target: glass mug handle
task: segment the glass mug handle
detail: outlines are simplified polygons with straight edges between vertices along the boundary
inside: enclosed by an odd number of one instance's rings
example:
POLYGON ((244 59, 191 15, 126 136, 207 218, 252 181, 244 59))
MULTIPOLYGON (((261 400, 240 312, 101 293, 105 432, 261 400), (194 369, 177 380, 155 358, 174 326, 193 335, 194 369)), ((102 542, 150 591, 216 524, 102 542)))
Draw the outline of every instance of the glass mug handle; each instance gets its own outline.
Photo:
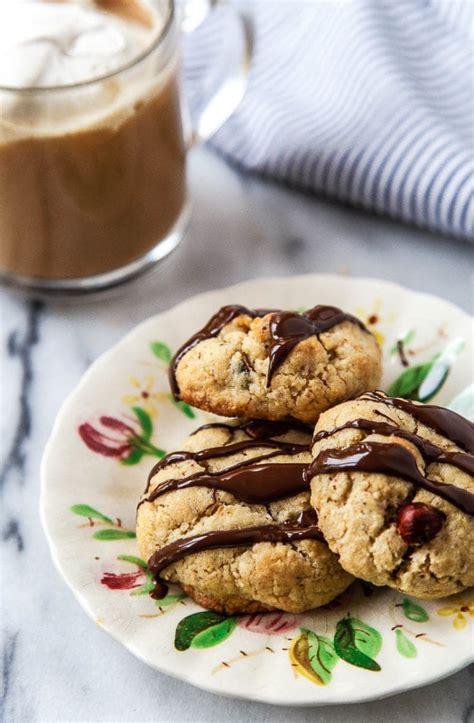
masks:
POLYGON ((180 19, 179 26, 184 34, 188 35, 196 31, 214 9, 225 8, 231 13, 238 47, 234 49, 234 55, 233 62, 223 76, 205 78, 207 86, 211 86, 212 90, 204 100, 193 119, 189 121, 190 132, 189 146, 209 140, 230 117, 241 101, 246 90, 253 53, 253 29, 250 19, 242 12, 223 0, 183 0, 177 4, 180 19))

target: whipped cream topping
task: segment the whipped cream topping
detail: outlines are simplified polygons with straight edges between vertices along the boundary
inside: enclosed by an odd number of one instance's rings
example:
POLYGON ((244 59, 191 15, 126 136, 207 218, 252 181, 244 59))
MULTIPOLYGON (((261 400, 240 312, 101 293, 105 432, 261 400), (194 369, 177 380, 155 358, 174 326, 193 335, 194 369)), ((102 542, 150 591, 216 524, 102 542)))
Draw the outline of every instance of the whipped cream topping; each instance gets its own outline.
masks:
POLYGON ((148 47, 159 30, 159 24, 150 7, 140 0, 128 5, 121 0, 65 2, 36 0, 3 0, 0 4, 0 85, 19 88, 67 85, 90 80, 115 71, 141 54, 148 47), (131 9, 135 12, 124 13, 124 8, 131 9))

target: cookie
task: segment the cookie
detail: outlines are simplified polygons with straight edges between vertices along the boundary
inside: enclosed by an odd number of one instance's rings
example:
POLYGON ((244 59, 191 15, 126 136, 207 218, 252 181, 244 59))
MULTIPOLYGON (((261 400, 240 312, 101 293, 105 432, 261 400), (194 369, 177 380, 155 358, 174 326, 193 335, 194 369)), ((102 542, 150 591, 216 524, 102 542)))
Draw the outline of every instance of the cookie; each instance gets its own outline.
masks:
POLYGON ((378 385, 381 377, 381 352, 375 338, 358 319, 334 307, 319 305, 304 313, 247 309, 241 306, 225 306, 177 352, 170 366, 170 383, 174 396, 196 407, 224 416, 275 420, 291 418, 314 424, 320 413, 337 403, 378 385))
POLYGON ((328 603, 350 584, 352 577, 342 569, 323 539, 309 500, 309 483, 303 475, 311 458, 310 450, 311 434, 303 425, 256 421, 237 424, 213 424, 202 427, 187 440, 180 451, 169 455, 155 466, 137 512, 137 541, 141 556, 148 561, 149 568, 157 581, 154 597, 166 595, 165 580, 176 583, 199 604, 206 608, 228 614, 261 612, 272 610, 299 612, 328 603))
POLYGON ((337 554, 344 569, 356 576, 376 585, 387 585, 407 594, 422 598, 437 598, 460 592, 474 583, 474 424, 453 412, 436 406, 418 404, 401 399, 388 397, 380 392, 368 392, 356 399, 339 405, 321 415, 316 426, 313 448, 313 462, 307 476, 311 479, 311 501, 318 514, 319 524, 331 550, 337 554))

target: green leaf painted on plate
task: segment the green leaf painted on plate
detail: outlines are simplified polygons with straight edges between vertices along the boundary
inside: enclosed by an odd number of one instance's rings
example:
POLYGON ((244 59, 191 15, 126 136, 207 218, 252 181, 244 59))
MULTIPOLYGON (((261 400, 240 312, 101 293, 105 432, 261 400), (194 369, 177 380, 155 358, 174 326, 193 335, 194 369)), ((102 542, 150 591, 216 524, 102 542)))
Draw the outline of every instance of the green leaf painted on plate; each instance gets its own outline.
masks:
POLYGON ((416 401, 427 402, 431 400, 443 386, 458 356, 465 346, 465 340, 458 337, 449 342, 442 352, 438 353, 429 361, 406 369, 389 387, 388 392, 389 396, 397 396, 416 401))
POLYGON ((403 372, 389 387, 387 393, 390 396, 394 396, 401 397, 412 400, 418 400, 417 390, 430 371, 434 363, 434 359, 426 363, 410 367, 403 372))
POLYGON ((454 398, 448 406, 448 408, 454 411, 472 421, 474 421, 474 384, 471 384, 454 398))
POLYGON ((441 353, 433 361, 434 363, 419 388, 418 393, 418 400, 422 402, 428 402, 434 397, 441 388, 454 365, 458 356, 464 348, 465 344, 465 340, 459 337, 452 340, 441 353))
POLYGON ((135 448, 130 453, 127 457, 121 460, 121 464, 131 466, 140 462, 144 454, 142 450, 135 448))
POLYGON ((415 330, 412 329, 407 331, 404 335, 400 337, 395 344, 391 347, 390 352, 391 355, 398 353, 398 342, 401 342, 405 347, 412 342, 416 334, 415 330))
POLYGON ((414 643, 407 638, 400 627, 395 630, 396 642, 396 647, 399 653, 403 656, 407 658, 413 658, 417 656, 417 649, 414 643))
POLYGON ((144 585, 134 589, 130 593, 131 596, 136 596, 148 594, 155 588, 155 584, 149 571, 146 562, 140 558, 130 555, 122 555, 124 554, 116 556, 118 560, 125 561, 135 565, 141 569, 145 572, 147 577, 147 581, 144 585))
POLYGON ((433 367, 424 381, 420 386, 417 397, 420 402, 429 402, 434 397, 444 384, 451 368, 445 364, 436 363, 433 367))
POLYGON ((405 617, 410 620, 415 622, 422 623, 428 621, 429 615, 427 611, 419 604, 413 601, 408 598, 404 598, 402 603, 402 607, 405 617))
POLYGON ((308 636, 306 631, 302 631, 301 634, 292 640, 288 653, 291 665, 296 673, 305 677, 313 683, 319 685, 323 685, 324 683, 314 669, 309 658, 309 645, 308 636))
POLYGON ((337 662, 338 658, 332 641, 326 637, 319 635, 309 630, 301 629, 301 632, 307 636, 308 644, 307 656, 311 667, 318 676, 323 684, 328 684, 331 680, 331 672, 337 662))
POLYGON ((185 402, 181 400, 178 401, 174 399, 173 395, 169 393, 168 398, 176 407, 178 409, 189 418, 193 419, 197 416, 194 410, 190 405, 185 402))
POLYGON ((117 529, 106 529, 104 530, 99 530, 94 533, 93 536, 96 539, 104 541, 110 541, 114 540, 136 538, 136 533, 132 531, 117 529))
POLYGON ((203 611, 188 616, 184 618, 178 623, 175 634, 175 648, 180 651, 187 650, 191 645, 195 637, 200 633, 226 620, 227 616, 210 611, 203 611))
POLYGON ((411 329, 412 330, 409 330, 403 339, 403 343, 406 345, 412 342, 416 334, 415 330, 411 329))
POLYGON ((335 651, 342 659, 351 664, 368 670, 375 671, 381 670, 380 666, 373 658, 377 655, 381 648, 382 642, 382 638, 379 632, 359 619, 355 618, 349 616, 340 620, 337 624, 334 640, 335 651))
POLYGON ((176 594, 170 594, 163 598, 159 600, 155 600, 155 605, 160 608, 169 606, 178 602, 186 598, 188 596, 184 593, 180 593, 176 594))
POLYGON ((148 442, 150 439, 153 429, 153 425, 150 417, 148 413, 143 409, 139 407, 132 407, 132 410, 135 414, 140 424, 142 431, 142 435, 144 440, 148 442))
POLYGON ((91 519, 95 519, 100 520, 109 524, 113 524, 113 520, 90 506, 85 504, 75 504, 70 507, 70 509, 74 514, 91 519))
POLYGON ((207 648, 212 647, 222 642, 230 636, 236 627, 236 620, 234 617, 230 617, 225 620, 215 625, 204 630, 196 635, 191 642, 191 646, 194 648, 207 648))
POLYGON ((142 586, 138 588, 133 589, 130 593, 131 596, 138 596, 148 594, 155 588, 155 583, 151 580, 148 581, 142 586))
POLYGON ((172 353, 168 345, 163 342, 157 341, 155 342, 151 342, 150 346, 151 350, 157 358, 164 362, 164 363, 169 364, 172 358, 172 353))
POLYGON ((181 401, 175 401, 175 406, 182 411, 183 414, 189 418, 194 419, 196 416, 196 414, 192 407, 185 402, 181 401))
POLYGON ((126 555, 122 554, 117 556, 117 559, 131 563, 136 565, 142 569, 146 572, 148 572, 148 567, 146 562, 140 558, 130 555, 126 555))

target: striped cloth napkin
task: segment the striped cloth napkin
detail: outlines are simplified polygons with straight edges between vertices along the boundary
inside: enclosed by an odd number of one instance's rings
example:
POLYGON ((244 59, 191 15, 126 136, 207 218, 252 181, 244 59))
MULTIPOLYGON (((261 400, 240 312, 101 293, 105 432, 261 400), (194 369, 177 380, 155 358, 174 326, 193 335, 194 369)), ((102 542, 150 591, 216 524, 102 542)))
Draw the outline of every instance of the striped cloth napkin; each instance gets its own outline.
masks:
MULTIPOLYGON (((247 90, 239 107, 211 141, 223 154, 243 168, 328 197, 450 235, 474 239, 473 216, 473 55, 472 51, 473 3, 459 0, 417 0, 290 1, 256 0, 250 6, 255 28, 255 50, 247 90)), ((199 80, 216 57, 217 45, 227 42, 225 27, 217 12, 186 41, 184 66, 187 91, 191 98, 198 92, 199 80)))

